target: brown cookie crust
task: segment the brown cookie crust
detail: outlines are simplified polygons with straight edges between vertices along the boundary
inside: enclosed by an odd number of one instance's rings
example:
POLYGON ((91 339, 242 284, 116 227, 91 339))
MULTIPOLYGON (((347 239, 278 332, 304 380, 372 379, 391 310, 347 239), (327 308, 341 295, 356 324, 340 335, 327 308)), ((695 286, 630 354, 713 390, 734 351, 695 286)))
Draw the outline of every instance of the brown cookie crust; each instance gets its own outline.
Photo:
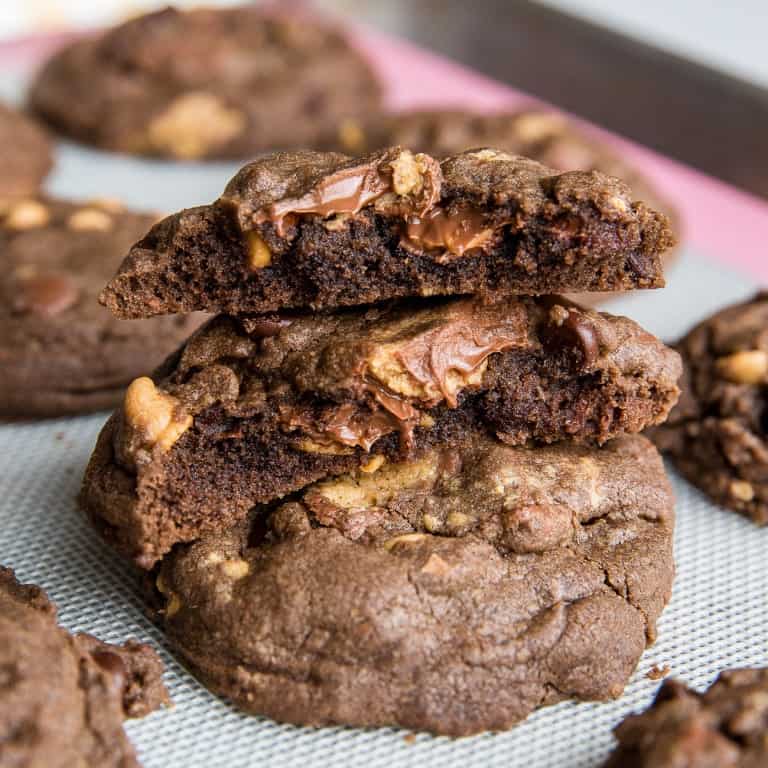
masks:
POLYGON ((318 479, 355 469, 379 455, 391 458, 415 455, 432 445, 460 443, 469 432, 484 431, 512 445, 563 440, 601 442, 663 420, 677 398, 678 356, 630 320, 581 309, 560 298, 509 298, 492 305, 470 298, 399 304, 327 314, 214 318, 169 360, 153 381, 140 379, 129 387, 124 404, 103 429, 85 477, 80 501, 84 509, 114 544, 144 567, 149 567, 175 543, 234 525, 255 504, 271 501, 318 479))
POLYGON ((14 200, 36 194, 43 180, 52 166, 52 148, 46 132, 31 118, 7 105, 0 103, 0 212, 14 200))
POLYGON ((641 714, 628 716, 614 731, 619 744, 606 764, 606 768, 728 768, 756 768, 768 764, 768 669, 735 669, 722 672, 714 683, 703 693, 697 693, 679 681, 669 680, 663 683, 652 706, 641 714))
POLYGON ((117 151, 190 160, 205 158, 245 158, 266 150, 307 146, 328 147, 340 120, 361 115, 379 106, 381 89, 369 65, 339 31, 302 19, 270 17, 254 6, 237 8, 180 10, 169 8, 135 18, 93 39, 78 40, 53 56, 32 84, 30 106, 55 129, 82 142, 117 151))
POLYGON ((27 765, 68 768, 75 765, 96 768, 139 768, 134 752, 121 726, 125 717, 140 717, 170 701, 162 681, 162 663, 150 646, 132 640, 120 646, 104 643, 87 634, 72 636, 56 624, 56 610, 40 587, 19 584, 10 569, 0 567, 0 744, 0 761, 4 765, 27 765))
POLYGON ((538 294, 579 290, 602 291, 663 286, 660 255, 674 243, 667 217, 636 201, 625 183, 598 172, 558 173, 533 161, 496 150, 477 150, 441 160, 393 147, 361 158, 307 151, 269 154, 242 168, 215 204, 183 211, 159 223, 131 251, 100 299, 118 317, 139 317, 197 309, 230 313, 263 312, 293 307, 331 308, 370 303, 396 297, 464 294, 538 294))
POLYGON ((128 381, 151 370, 201 322, 201 316, 169 317, 138 323, 117 320, 97 304, 98 290, 117 267, 121 253, 154 220, 154 216, 129 212, 112 201, 72 202, 47 198, 29 198, 13 202, 0 215, 0 251, 4 267, 0 282, 0 362, 4 374, 0 378, 0 418, 11 419, 65 415, 113 407, 119 400, 128 381))
POLYGON ((708 318, 691 330, 676 346, 684 362, 681 399, 665 424, 652 431, 652 437, 660 449, 668 454, 685 477, 719 504, 747 516, 760 525, 768 524, 768 481, 766 477, 768 455, 765 389, 768 379, 768 293, 759 293, 751 300, 727 308, 708 318))
POLYGON ((312 725, 398 726, 456 736, 508 728, 539 707, 568 698, 603 700, 619 696, 648 641, 655 637, 655 621, 669 598, 672 580, 673 498, 658 454, 647 440, 639 436, 618 438, 601 449, 562 444, 534 449, 508 447, 486 436, 460 448, 435 447, 416 462, 389 465, 312 485, 296 500, 269 512, 256 512, 251 522, 178 549, 163 561, 157 582, 164 607, 162 614, 170 640, 207 685, 249 711, 293 723, 312 725))

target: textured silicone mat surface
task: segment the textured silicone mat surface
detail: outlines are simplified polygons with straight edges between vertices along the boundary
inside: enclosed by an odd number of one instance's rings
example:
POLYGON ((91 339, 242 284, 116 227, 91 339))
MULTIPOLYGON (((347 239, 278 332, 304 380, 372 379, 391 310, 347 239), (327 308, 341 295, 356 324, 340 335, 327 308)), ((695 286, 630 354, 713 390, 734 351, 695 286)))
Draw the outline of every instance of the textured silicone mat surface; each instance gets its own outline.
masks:
POLYGON ((676 542, 678 573, 673 598, 659 625, 659 640, 645 654, 623 698, 608 704, 562 704, 539 712, 511 732, 456 740, 419 735, 412 744, 403 730, 301 729, 242 715, 204 690, 173 658, 164 645, 162 633, 146 619, 129 570, 116 560, 77 514, 73 499, 103 415, 36 424, 0 426, 0 561, 15 568, 20 579, 44 585, 59 606, 61 622, 71 630, 87 630, 114 642, 133 636, 160 646, 175 707, 127 725, 146 768, 197 766, 232 768, 254 765, 302 766, 352 765, 379 766, 528 766, 597 766, 611 747, 610 729, 626 712, 646 706, 658 684, 645 675, 656 664, 669 664, 673 672, 702 687, 721 667, 768 663, 768 570, 765 566, 768 532, 709 504, 699 493, 675 478, 678 519, 676 542))

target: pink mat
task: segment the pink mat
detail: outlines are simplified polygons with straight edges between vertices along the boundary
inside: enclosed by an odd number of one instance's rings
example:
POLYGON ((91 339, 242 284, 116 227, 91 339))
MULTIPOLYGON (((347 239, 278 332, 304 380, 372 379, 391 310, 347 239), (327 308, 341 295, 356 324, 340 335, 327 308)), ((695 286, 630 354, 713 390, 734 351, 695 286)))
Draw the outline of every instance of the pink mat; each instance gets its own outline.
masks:
MULTIPOLYGON (((768 261, 765 244, 768 239, 768 203, 648 149, 579 120, 585 129, 599 133, 604 139, 620 149, 651 178, 659 189, 680 211, 684 238, 709 256, 748 273, 760 281, 768 282, 768 261)), ((353 34, 388 86, 390 105, 396 108, 424 106, 454 106, 496 110, 543 103, 530 96, 407 42, 365 29, 357 29, 353 34)), ((22 39, 0 44, 0 66, 26 69, 37 65, 53 49, 72 36, 57 35, 22 39)))

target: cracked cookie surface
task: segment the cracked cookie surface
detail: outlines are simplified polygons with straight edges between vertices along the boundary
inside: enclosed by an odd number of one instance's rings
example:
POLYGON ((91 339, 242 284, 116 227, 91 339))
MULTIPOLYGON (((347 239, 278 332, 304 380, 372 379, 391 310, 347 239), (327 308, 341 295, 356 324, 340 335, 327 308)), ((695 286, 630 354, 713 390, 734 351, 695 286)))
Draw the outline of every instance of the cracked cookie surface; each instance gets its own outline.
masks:
POLYGON ((18 583, 10 569, 0 567, 0 766, 45 766, 49 768, 139 768, 135 753, 123 730, 123 719, 143 716, 169 701, 162 679, 162 664, 156 653, 148 646, 131 640, 120 646, 104 643, 87 634, 71 635, 56 624, 56 609, 41 588, 18 583))
POLYGON ((646 644, 655 638, 655 621, 669 598, 674 570, 672 559, 673 500, 659 455, 644 437, 619 437, 600 449, 564 444, 535 448, 510 448, 486 436, 459 448, 436 447, 416 462, 380 462, 349 475, 315 484, 277 508, 255 510, 251 521, 177 549, 162 561, 156 581, 164 626, 172 643, 207 685, 249 711, 297 724, 395 725, 457 736, 510 727, 538 707, 565 699, 604 700, 620 695, 646 644))
POLYGON ((367 304, 400 297, 470 294, 536 294, 663 287, 661 255, 675 243, 668 218, 638 201, 625 183, 599 172, 557 172, 528 159, 491 149, 466 152, 440 160, 395 146, 361 158, 310 151, 273 153, 248 164, 232 179, 218 202, 180 212, 157 224, 129 253, 118 273, 105 289, 100 300, 119 317, 140 317, 197 309, 235 314, 299 307, 321 309, 367 304))
POLYGON ((679 357, 629 319, 585 310, 559 297, 506 299, 489 304, 473 297, 401 303, 329 314, 313 313, 213 319, 190 339, 151 381, 145 377, 130 384, 124 403, 103 429, 84 479, 80 503, 107 539, 147 569, 174 544, 231 526, 255 504, 269 502, 321 478, 381 460, 415 456, 432 445, 461 443, 469 433, 491 434, 512 445, 563 440, 601 442, 663 420, 676 399, 679 357))
POLYGON ((248 158, 262 151, 309 146, 325 148, 333 142, 338 121, 366 113, 380 104, 380 88, 371 67, 339 31, 299 18, 268 16, 255 6, 222 9, 202 8, 185 11, 169 8, 135 18, 94 38, 78 40, 55 54, 42 70, 30 89, 31 107, 55 129, 81 141, 111 150, 189 160, 212 158, 248 158))
POLYGON ((668 422, 653 430, 651 435, 659 448, 670 456, 676 466, 688 480, 708 494, 716 503, 745 515, 761 526, 768 524, 768 440, 768 402, 765 397, 768 384, 768 293, 760 293, 749 301, 726 308, 700 323, 675 345, 683 359, 684 367, 679 404, 672 410, 668 422))
POLYGON ((118 320, 98 304, 97 297, 104 282, 114 273, 122 253, 154 220, 153 216, 127 211, 117 202, 106 200, 79 203, 42 197, 18 199, 0 211, 0 255, 4 269, 0 279, 0 419, 15 419, 65 415, 114 407, 119 402, 125 386, 138 375, 149 372, 202 322, 202 316, 165 317, 137 323, 118 320))
POLYGON ((677 680, 668 680, 661 686, 652 706, 643 713, 629 716, 615 730, 618 746, 606 764, 606 768, 755 768, 768 764, 768 668, 724 670, 706 691, 698 693, 677 680))

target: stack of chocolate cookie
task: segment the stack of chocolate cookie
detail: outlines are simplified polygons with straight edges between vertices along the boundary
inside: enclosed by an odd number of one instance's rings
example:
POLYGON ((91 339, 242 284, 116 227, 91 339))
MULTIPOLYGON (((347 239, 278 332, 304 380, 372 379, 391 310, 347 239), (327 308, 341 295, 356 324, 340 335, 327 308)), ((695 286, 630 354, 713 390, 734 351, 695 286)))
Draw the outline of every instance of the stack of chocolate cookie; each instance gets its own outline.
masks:
POLYGON ((552 293, 661 287, 660 255, 673 243, 666 217, 633 200, 626 184, 598 172, 557 173, 531 160, 490 149, 465 152, 443 160, 393 147, 359 159, 318 152, 276 153, 245 166, 214 204, 181 212, 156 225, 131 251, 101 299, 121 319, 200 310, 218 313, 150 378, 136 379, 100 436, 82 487, 81 504, 108 541, 152 575, 153 596, 170 639, 202 681, 248 710, 299 724, 397 725, 456 735, 509 727, 539 706, 566 698, 605 699, 620 694, 648 641, 671 590, 673 503, 659 455, 639 431, 662 421, 678 398, 679 356, 628 319, 590 311, 552 293))

